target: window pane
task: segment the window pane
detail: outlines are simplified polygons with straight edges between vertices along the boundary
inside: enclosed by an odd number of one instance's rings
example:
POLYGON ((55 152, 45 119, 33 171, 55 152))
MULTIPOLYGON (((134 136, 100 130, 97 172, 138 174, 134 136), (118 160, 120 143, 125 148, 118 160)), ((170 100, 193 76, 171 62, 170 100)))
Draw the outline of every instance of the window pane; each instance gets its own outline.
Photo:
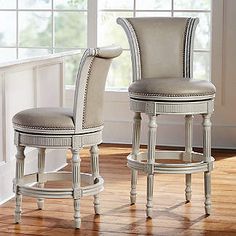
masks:
POLYGON ((98 21, 98 45, 101 46, 113 44, 118 44, 122 47, 128 49, 129 47, 127 38, 123 29, 116 23, 116 19, 119 17, 132 17, 132 13, 112 12, 107 13, 104 12, 99 14, 98 21))
POLYGON ((1 11, 0 12, 0 22, 6 22, 1 24, 0 25, 0 47, 7 46, 16 46, 16 12, 6 11, 7 12, 1 11))
POLYGON ((194 55, 193 72, 194 79, 205 80, 210 80, 210 53, 206 52, 195 52, 194 55))
POLYGON ((46 55, 52 53, 52 50, 48 49, 33 49, 29 48, 25 49, 26 48, 20 48, 19 51, 19 58, 26 58, 40 56, 46 55))
POLYGON ((134 0, 128 0, 130 1, 124 0, 98 0, 98 8, 101 9, 132 9, 134 5, 134 0))
POLYGON ((211 0, 180 0, 174 0, 174 9, 183 10, 201 10, 210 10, 211 8, 211 0))
POLYGON ((18 4, 20 9, 50 9, 52 5, 51 0, 18 0, 18 4))
MULTIPOLYGON (((66 56, 65 59, 65 85, 75 85, 75 82, 79 66, 80 61, 82 56, 84 52, 84 50, 81 50, 81 53, 74 55, 70 56, 66 56)), ((69 50, 61 49, 56 49, 55 52, 58 53, 67 51, 69 50)))
POLYGON ((82 52, 81 54, 75 55, 68 57, 66 57, 65 64, 65 84, 68 85, 75 85, 75 82, 79 66, 80 61, 83 54, 82 52))
POLYGON ((55 14, 55 46, 58 47, 68 48, 77 47, 83 48, 86 47, 87 41, 87 29, 86 31, 87 23, 87 13, 83 12, 59 12, 55 14))
POLYGON ((87 0, 54 0, 54 8, 57 9, 78 9, 82 10, 87 9, 87 0))
POLYGON ((4 0, 0 0, 0 9, 15 9, 16 7, 16 0, 6 0, 8 1, 4 0))
POLYGON ((21 47, 32 47, 43 46, 47 47, 51 46, 52 38, 51 13, 47 12, 19 12, 19 42, 21 47))
POLYGON ((131 78, 132 72, 131 63, 131 59, 130 52, 128 51, 123 51, 123 53, 118 58, 114 59, 111 65, 111 69, 109 71, 108 77, 106 85, 106 90, 107 90, 118 89, 116 88, 127 90, 127 89, 130 84, 132 80, 131 78))
POLYGON ((171 12, 137 12, 136 15, 138 17, 169 17, 171 16, 171 12))
POLYGON ((12 48, 0 48, 0 63, 10 61, 16 60, 16 49, 12 48))
POLYGON ((199 23, 196 30, 194 46, 195 49, 210 49, 210 28, 211 22, 210 17, 210 13, 194 13, 178 12, 173 14, 176 16, 194 17, 198 17, 199 19, 199 23))
POLYGON ((136 0, 136 9, 139 10, 170 10, 171 8, 171 0, 147 0, 149 1, 141 0, 136 0))

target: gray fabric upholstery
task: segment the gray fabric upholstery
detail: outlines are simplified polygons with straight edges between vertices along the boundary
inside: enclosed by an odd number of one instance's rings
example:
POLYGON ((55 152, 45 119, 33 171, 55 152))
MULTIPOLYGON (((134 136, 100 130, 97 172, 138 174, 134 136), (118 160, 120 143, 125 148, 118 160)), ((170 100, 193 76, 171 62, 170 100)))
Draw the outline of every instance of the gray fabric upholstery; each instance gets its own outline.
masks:
POLYGON ((110 66, 111 60, 112 59, 95 58, 92 63, 91 67, 91 71, 89 79, 87 83, 87 91, 85 99, 84 109, 83 124, 83 128, 92 128, 97 127, 103 125, 103 98, 106 80, 107 74, 110 66))
POLYGON ((184 52, 185 42, 186 28, 188 25, 188 18, 172 18, 147 17, 143 18, 126 18, 132 26, 136 35, 138 42, 140 52, 141 66, 141 75, 142 79, 157 77, 183 77, 184 60, 183 58, 185 51, 184 52))
POLYGON ((81 60, 80 67, 76 84, 76 88, 74 100, 74 105, 73 116, 76 124, 75 128, 76 132, 84 131, 86 129, 100 129, 103 124, 103 98, 106 80, 109 69, 112 59, 120 55, 122 51, 120 47, 114 46, 109 46, 111 47, 93 49, 95 51, 87 51, 81 60))
POLYGON ((74 133, 74 128, 75 128, 73 120, 73 114, 71 109, 63 108, 32 108, 34 109, 30 109, 24 110, 18 113, 14 116, 12 121, 13 125, 16 130, 24 131, 25 129, 26 133, 28 129, 32 130, 36 132, 40 132, 42 130, 66 131, 64 132, 73 131, 74 133))
POLYGON ((152 99, 161 99, 165 100, 169 98, 182 99, 184 96, 187 99, 192 99, 192 97, 196 97, 199 99, 203 99, 207 96, 211 95, 214 96, 216 90, 214 85, 210 82, 203 80, 198 80, 183 78, 149 78, 151 79, 139 80, 131 84, 129 88, 130 97, 136 95, 140 95, 143 97, 148 97, 152 96, 152 99))

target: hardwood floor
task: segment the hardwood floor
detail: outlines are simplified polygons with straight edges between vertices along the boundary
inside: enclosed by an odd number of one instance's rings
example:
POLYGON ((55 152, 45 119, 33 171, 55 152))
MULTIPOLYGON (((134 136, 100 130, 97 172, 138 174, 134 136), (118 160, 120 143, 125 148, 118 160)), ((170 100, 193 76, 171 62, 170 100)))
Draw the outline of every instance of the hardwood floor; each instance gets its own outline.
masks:
MULTIPOLYGON (((130 152, 129 146, 119 145, 102 145, 100 148, 100 171, 105 181, 105 189, 100 195, 102 209, 100 216, 95 216, 93 210, 92 197, 88 197, 82 198, 81 203, 82 226, 80 230, 73 229, 73 204, 72 200, 45 200, 45 210, 36 210, 36 200, 28 197, 23 197, 23 211, 21 224, 13 224, 14 198, 1 206, 0 207, 0 235, 101 235, 191 235, 236 235, 236 151, 215 151, 214 155, 216 159, 214 171, 212 173, 212 201, 213 207, 211 216, 205 218, 204 209, 203 178, 203 174, 194 174, 193 177, 192 189, 193 193, 191 203, 184 204, 184 175, 155 175, 154 198, 154 211, 152 220, 146 220, 145 215, 146 193, 146 178, 144 174, 139 175, 137 190, 138 190, 137 205, 129 206, 129 197, 130 181, 129 170, 126 166, 126 157, 130 152)), ((81 165, 82 171, 86 172, 90 170, 89 165, 88 150, 84 150, 81 154, 82 160, 81 165)), ((50 183, 46 186, 64 186, 69 183, 50 183)), ((69 165, 64 169, 69 169, 69 165)))

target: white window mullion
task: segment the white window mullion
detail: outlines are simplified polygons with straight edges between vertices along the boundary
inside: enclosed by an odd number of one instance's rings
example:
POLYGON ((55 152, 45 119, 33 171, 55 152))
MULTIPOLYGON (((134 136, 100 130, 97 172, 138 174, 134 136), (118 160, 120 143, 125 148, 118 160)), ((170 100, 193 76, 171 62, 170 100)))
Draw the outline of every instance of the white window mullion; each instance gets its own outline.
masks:
POLYGON ((133 13, 133 17, 136 17, 136 0, 134 0, 134 4, 133 13))
POLYGON ((18 60, 19 56, 19 18, 18 5, 18 1, 20 0, 16 0, 16 57, 18 60))
POLYGON ((51 35, 52 35, 51 50, 52 53, 56 52, 55 51, 54 47, 55 49, 55 29, 54 14, 54 0, 52 0, 51 11, 51 15, 52 29, 51 35))
POLYGON ((88 4, 87 19, 87 46, 90 47, 97 47, 97 27, 98 9, 98 0, 88 0, 88 4))
POLYGON ((174 15, 174 0, 171 0, 171 17, 175 16, 174 15))

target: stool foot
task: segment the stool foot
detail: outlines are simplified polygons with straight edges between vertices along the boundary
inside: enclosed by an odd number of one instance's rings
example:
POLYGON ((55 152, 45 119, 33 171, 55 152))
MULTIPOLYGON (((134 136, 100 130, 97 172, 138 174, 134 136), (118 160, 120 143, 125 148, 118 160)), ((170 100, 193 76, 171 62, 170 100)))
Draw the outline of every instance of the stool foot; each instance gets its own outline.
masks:
POLYGON ((137 179, 138 171, 134 170, 132 170, 131 173, 131 184, 130 199, 130 204, 132 205, 136 203, 136 195, 137 195, 136 191, 137 179))
POLYGON ((152 218, 153 201, 153 187, 154 175, 148 175, 147 178, 147 197, 146 212, 147 218, 152 218))
POLYGON ((75 199, 74 202, 74 216, 75 228, 80 228, 81 224, 80 209, 80 199, 75 199))
POLYGON ((97 194, 98 195, 94 195, 94 210, 96 215, 100 215, 100 206, 99 195, 97 194))
POLYGON ((21 222, 21 213, 19 212, 15 212, 15 223, 17 224, 21 222))
POLYGON ((79 218, 80 219, 75 219, 74 226, 76 229, 80 229, 81 225, 81 219, 79 218))
POLYGON ((185 178, 186 176, 186 181, 185 196, 186 202, 190 202, 192 194, 191 185, 191 174, 186 174, 185 178))
POLYGON ((130 204, 133 205, 136 203, 136 194, 134 194, 130 193, 130 204))
POLYGON ((15 223, 20 223, 21 221, 21 207, 22 199, 22 195, 16 194, 16 201, 15 216, 15 223))
POLYGON ((146 214, 147 218, 152 218, 153 214, 153 206, 151 205, 147 206, 149 205, 146 205, 146 214))
POLYGON ((44 207, 44 199, 37 199, 37 205, 39 210, 42 210, 44 207))
POLYGON ((211 172, 204 172, 204 176, 205 190, 205 211, 206 215, 210 215, 211 211, 211 172))
POLYGON ((210 215, 211 213, 211 206, 207 205, 209 206, 205 206, 205 213, 206 215, 210 215))

